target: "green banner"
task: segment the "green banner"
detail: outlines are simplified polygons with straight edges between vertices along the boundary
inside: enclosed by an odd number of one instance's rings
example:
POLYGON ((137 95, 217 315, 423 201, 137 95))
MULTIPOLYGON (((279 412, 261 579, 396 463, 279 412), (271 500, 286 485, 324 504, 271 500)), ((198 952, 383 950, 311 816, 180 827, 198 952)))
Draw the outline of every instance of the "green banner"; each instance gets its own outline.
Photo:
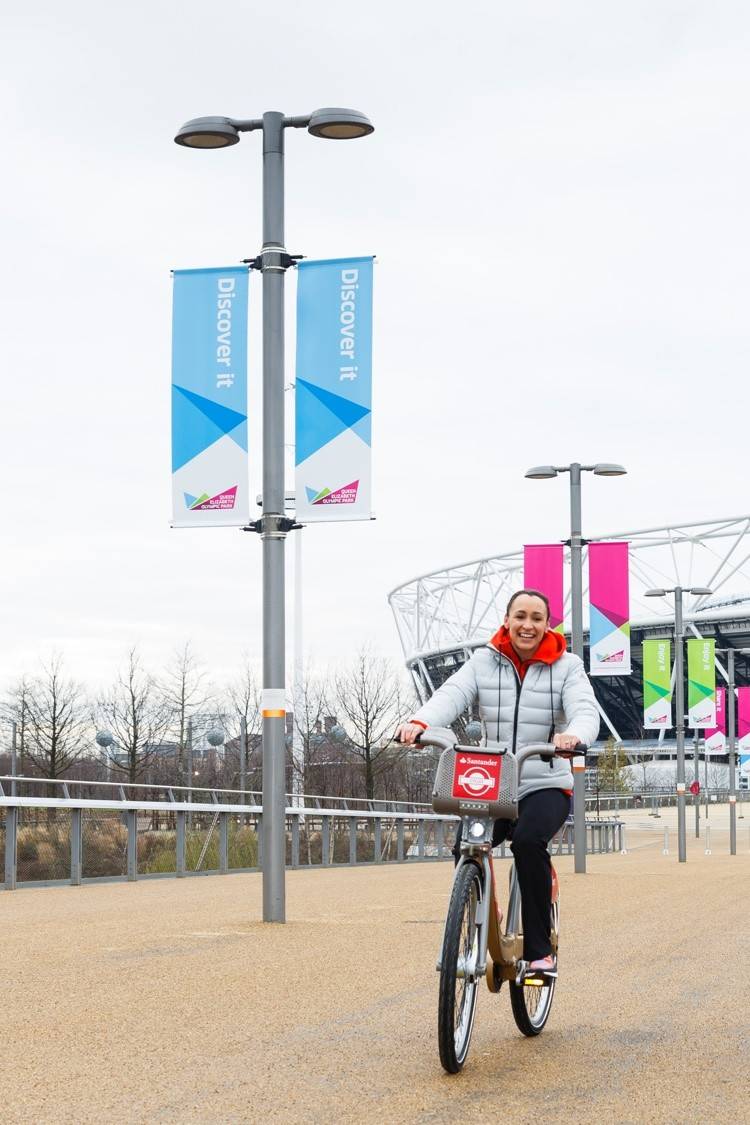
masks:
POLYGON ((687 641, 688 655, 688 724, 692 729, 716 728, 716 687, 715 664, 715 639, 692 638, 687 641))
POLYGON ((644 729, 668 729, 672 727, 671 701, 672 696, 671 677, 671 643, 669 639, 648 639, 643 642, 642 650, 643 656, 644 729))

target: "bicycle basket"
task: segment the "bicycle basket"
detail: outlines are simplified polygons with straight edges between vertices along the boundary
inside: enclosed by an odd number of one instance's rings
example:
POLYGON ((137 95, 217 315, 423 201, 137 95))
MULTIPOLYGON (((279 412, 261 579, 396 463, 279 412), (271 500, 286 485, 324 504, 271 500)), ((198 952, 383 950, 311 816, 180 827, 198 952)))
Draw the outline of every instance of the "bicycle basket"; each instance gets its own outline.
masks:
POLYGON ((508 752, 485 748, 459 746, 443 752, 440 757, 433 787, 432 806, 434 811, 442 814, 465 815, 473 813, 490 817, 514 820, 518 817, 517 774, 517 760, 508 752))

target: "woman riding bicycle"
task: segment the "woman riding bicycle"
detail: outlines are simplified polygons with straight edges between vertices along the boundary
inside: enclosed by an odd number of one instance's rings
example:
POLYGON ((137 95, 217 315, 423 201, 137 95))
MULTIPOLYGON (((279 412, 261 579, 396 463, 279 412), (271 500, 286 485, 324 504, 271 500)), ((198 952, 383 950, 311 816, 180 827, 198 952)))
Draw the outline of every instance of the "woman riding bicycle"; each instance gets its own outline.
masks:
MULTIPOLYGON (((552 742, 559 751, 573 751, 578 743, 591 744, 598 736, 600 720, 594 694, 580 658, 566 651, 565 637, 549 630, 549 603, 545 595, 535 590, 519 590, 510 598, 503 625, 488 644, 478 649, 397 732, 402 742, 413 743, 428 726, 448 727, 478 699, 485 741, 509 746, 512 752, 529 743, 552 742)), ((512 834, 511 844, 521 891, 525 959, 533 969, 557 971, 550 941, 551 866, 547 845, 569 815, 573 783, 569 762, 557 756, 548 763, 532 759, 527 762, 519 789, 519 816, 516 822, 496 820, 493 841, 495 846, 512 834)))

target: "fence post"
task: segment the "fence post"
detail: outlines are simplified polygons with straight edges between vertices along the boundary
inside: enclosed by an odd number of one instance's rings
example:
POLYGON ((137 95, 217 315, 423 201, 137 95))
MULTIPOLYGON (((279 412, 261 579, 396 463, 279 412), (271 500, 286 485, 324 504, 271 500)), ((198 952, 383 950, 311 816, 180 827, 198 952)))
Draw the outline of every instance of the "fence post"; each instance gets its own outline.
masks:
POLYGON ((81 885, 82 881, 82 809, 72 809, 70 827, 71 885, 81 885))
POLYGON ((662 852, 663 855, 669 855, 669 832, 668 828, 664 828, 664 844, 662 852))
POLYGON ((186 815, 184 811, 176 811, 176 877, 180 878, 185 876, 185 831, 186 823, 185 819, 186 815))
POLYGON ((349 864, 357 864, 357 821, 356 817, 351 817, 349 823, 349 864))
POLYGON ((321 822, 321 841, 322 845, 321 864, 328 865, 330 861, 330 819, 323 814, 321 822))
POLYGON ((6 807, 5 830, 5 890, 15 890, 17 885, 17 844, 18 808, 13 806, 6 807))
POLYGON ((404 861, 404 823, 403 819, 399 819, 396 826, 397 836, 397 861, 404 861))
POLYGON ((619 828, 620 846, 620 854, 624 855, 628 854, 627 850, 626 841, 626 829, 624 824, 620 824, 619 828))
POLYGON ((300 817, 293 815, 291 823, 291 865, 294 869, 299 866, 300 846, 300 817))
POLYGON ((219 820, 219 874, 228 874, 228 813, 220 813, 219 820))
POLYGON ((262 842, 263 838, 262 821, 262 813, 258 813, 256 821, 257 851, 257 856, 258 868, 262 870, 263 864, 263 846, 262 842))
POLYGON ((418 823, 418 858, 424 859, 425 855, 425 823, 423 819, 420 819, 418 823))
POLYGON ((710 832, 710 825, 706 823, 705 834, 705 843, 706 845, 704 855, 711 855, 712 853, 711 849, 710 832))
POLYGON ((376 817, 374 821, 374 862, 378 863, 381 862, 382 842, 382 825, 381 818, 376 817))
POLYGON ((127 881, 135 881, 137 878, 137 810, 127 810, 127 829, 128 833, 127 846, 127 881))
POLYGON ((436 821, 436 836, 437 858, 440 859, 443 857, 444 829, 443 820, 436 821))

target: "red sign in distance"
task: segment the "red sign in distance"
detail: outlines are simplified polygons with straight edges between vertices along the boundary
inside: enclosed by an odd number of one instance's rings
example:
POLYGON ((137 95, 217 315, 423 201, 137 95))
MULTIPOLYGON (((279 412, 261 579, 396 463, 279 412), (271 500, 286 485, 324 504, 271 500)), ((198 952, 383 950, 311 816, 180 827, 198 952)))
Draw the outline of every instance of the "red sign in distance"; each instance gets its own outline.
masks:
POLYGON ((458 799, 493 801, 498 799, 499 793, 502 758, 498 755, 459 753, 456 757, 454 768, 452 796, 458 799))
POLYGON ((691 794, 695 796, 699 794, 700 790, 700 784, 698 780, 694 780, 689 787, 691 794))

